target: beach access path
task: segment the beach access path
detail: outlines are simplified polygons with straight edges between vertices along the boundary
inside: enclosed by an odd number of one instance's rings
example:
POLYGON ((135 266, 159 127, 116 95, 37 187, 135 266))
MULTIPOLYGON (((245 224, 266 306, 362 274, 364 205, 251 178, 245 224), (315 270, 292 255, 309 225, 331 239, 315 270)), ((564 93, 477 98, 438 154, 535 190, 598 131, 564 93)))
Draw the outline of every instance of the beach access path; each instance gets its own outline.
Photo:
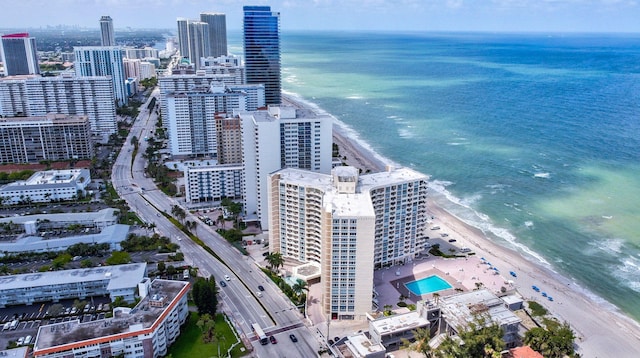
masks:
MULTIPOLYGON (((584 293, 585 291, 574 282, 537 263, 530 261, 514 250, 495 244, 480 230, 465 223, 429 199, 428 204, 429 213, 434 217, 433 225, 441 227, 440 232, 446 232, 457 240, 456 244, 460 247, 467 247, 476 253, 476 262, 464 274, 449 270, 450 274, 461 275, 463 281, 476 277, 472 281, 477 282, 479 277, 484 277, 485 265, 480 265, 479 258, 483 257, 500 270, 502 277, 498 280, 491 278, 482 278, 484 287, 493 288, 504 285, 504 281, 513 281, 513 285, 525 300, 534 300, 542 305, 559 320, 570 324, 576 335, 577 352, 584 357, 640 357, 640 324, 622 313, 611 304, 603 300, 598 302, 584 293), (541 291, 554 298, 553 302, 541 296, 541 291), (509 276, 510 270, 518 273, 516 278, 509 276), (540 288, 540 293, 532 289, 534 285, 540 288), (474 266, 478 271, 472 271, 474 266)), ((366 172, 378 172, 384 170, 387 165, 376 155, 346 135, 347 131, 334 121, 333 137, 334 143, 338 145, 341 157, 347 157, 343 161, 366 172)), ((288 96, 283 96, 285 104, 311 109, 303 103, 288 96)), ((393 293, 397 298, 401 292, 393 293)), ((394 275, 388 281, 398 278, 394 275)))

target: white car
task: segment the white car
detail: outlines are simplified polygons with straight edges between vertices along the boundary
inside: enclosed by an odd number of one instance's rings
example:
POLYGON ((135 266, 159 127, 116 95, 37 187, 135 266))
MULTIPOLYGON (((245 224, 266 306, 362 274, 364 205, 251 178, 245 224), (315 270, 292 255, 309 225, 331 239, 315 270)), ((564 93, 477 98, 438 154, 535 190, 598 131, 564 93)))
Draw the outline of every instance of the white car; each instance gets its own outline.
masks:
POLYGON ((20 337, 17 341, 17 345, 19 346, 23 344, 25 337, 20 337))
POLYGON ((227 281, 230 281, 230 277, 228 275, 224 275, 224 279, 227 281))

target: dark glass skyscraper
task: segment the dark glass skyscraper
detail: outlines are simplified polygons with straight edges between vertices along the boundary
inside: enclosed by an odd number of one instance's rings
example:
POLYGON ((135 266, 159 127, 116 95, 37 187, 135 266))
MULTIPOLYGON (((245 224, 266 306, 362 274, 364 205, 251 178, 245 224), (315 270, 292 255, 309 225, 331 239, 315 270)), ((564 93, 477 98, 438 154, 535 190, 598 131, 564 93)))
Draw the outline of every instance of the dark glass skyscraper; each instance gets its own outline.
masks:
POLYGON ((18 33, 1 36, 0 50, 4 63, 4 72, 5 76, 39 74, 40 73, 38 60, 36 50, 36 43, 35 38, 29 37, 29 33, 18 33))
POLYGON ((222 13, 200 13, 200 21, 208 23, 209 29, 209 52, 206 56, 218 57, 227 55, 227 44, 226 21, 226 15, 222 13))
POLYGON ((271 12, 270 6, 244 6, 244 48, 246 79, 248 84, 264 84, 265 88, 265 100, 266 104, 281 104, 281 69, 279 32, 280 16, 279 12, 271 12))

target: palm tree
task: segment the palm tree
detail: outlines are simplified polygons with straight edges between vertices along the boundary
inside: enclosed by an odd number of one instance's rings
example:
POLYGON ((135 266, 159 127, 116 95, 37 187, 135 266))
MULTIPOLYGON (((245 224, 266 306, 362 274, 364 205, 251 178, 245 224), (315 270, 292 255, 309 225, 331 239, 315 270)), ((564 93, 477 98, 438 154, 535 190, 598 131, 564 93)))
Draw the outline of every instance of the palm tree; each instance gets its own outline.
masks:
POLYGON ((299 296, 300 295, 304 292, 308 292, 308 282, 304 280, 300 279, 297 279, 295 284, 292 287, 293 291, 299 296))
POLYGON ((276 271, 281 267, 284 265, 284 260, 281 253, 277 252, 273 252, 275 253, 270 253, 265 258, 267 262, 269 267, 271 271, 276 271))
POLYGON ((414 342, 410 342, 409 340, 402 338, 403 347, 416 352, 423 354, 427 358, 434 358, 434 352, 432 348, 429 344, 431 338, 429 328, 418 328, 413 330, 414 342))

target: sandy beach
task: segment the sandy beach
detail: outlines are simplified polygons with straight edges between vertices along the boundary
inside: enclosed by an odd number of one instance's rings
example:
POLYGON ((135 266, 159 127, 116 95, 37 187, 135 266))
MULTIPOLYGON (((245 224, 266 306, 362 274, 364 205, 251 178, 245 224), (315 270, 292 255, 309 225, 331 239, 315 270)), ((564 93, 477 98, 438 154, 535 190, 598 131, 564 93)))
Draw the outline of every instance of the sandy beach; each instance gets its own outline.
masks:
MULTIPOLYGON (((513 287, 527 300, 534 300, 542 305, 559 320, 569 322, 576 335, 577 352, 584 357, 640 357, 640 325, 629 317, 617 312, 614 306, 605 302, 597 302, 588 296, 573 282, 536 263, 529 261, 517 252, 498 245, 489 240, 482 231, 463 222, 430 200, 429 205, 429 212, 434 217, 433 224, 441 227, 438 233, 447 233, 457 240, 455 244, 458 248, 467 247, 477 254, 468 259, 467 271, 457 273, 446 266, 446 262, 438 258, 430 258, 416 263, 412 266, 403 266, 404 270, 415 276, 420 276, 430 269, 437 269, 446 271, 453 275, 459 275, 456 279, 468 289, 473 289, 475 282, 481 281, 485 287, 497 290, 507 282, 513 281, 513 287), (487 266, 481 258, 492 263, 493 267, 499 268, 500 275, 486 276, 487 266), (553 302, 542 296, 541 291, 553 297, 553 302), (533 284, 540 288, 540 293, 532 289, 533 284), (515 271, 518 277, 511 277, 510 271, 515 271)), ((346 131, 334 123, 333 139, 339 147, 340 155, 347 164, 360 168, 364 172, 375 172, 384 170, 386 163, 382 162, 376 155, 345 135, 346 131)), ((287 102, 296 106, 305 106, 288 97, 287 102)), ((448 244, 447 240, 435 239, 444 244, 448 244)), ((388 277, 385 279, 390 281, 396 277, 388 277)), ((396 301, 399 293, 394 293, 396 301)))

